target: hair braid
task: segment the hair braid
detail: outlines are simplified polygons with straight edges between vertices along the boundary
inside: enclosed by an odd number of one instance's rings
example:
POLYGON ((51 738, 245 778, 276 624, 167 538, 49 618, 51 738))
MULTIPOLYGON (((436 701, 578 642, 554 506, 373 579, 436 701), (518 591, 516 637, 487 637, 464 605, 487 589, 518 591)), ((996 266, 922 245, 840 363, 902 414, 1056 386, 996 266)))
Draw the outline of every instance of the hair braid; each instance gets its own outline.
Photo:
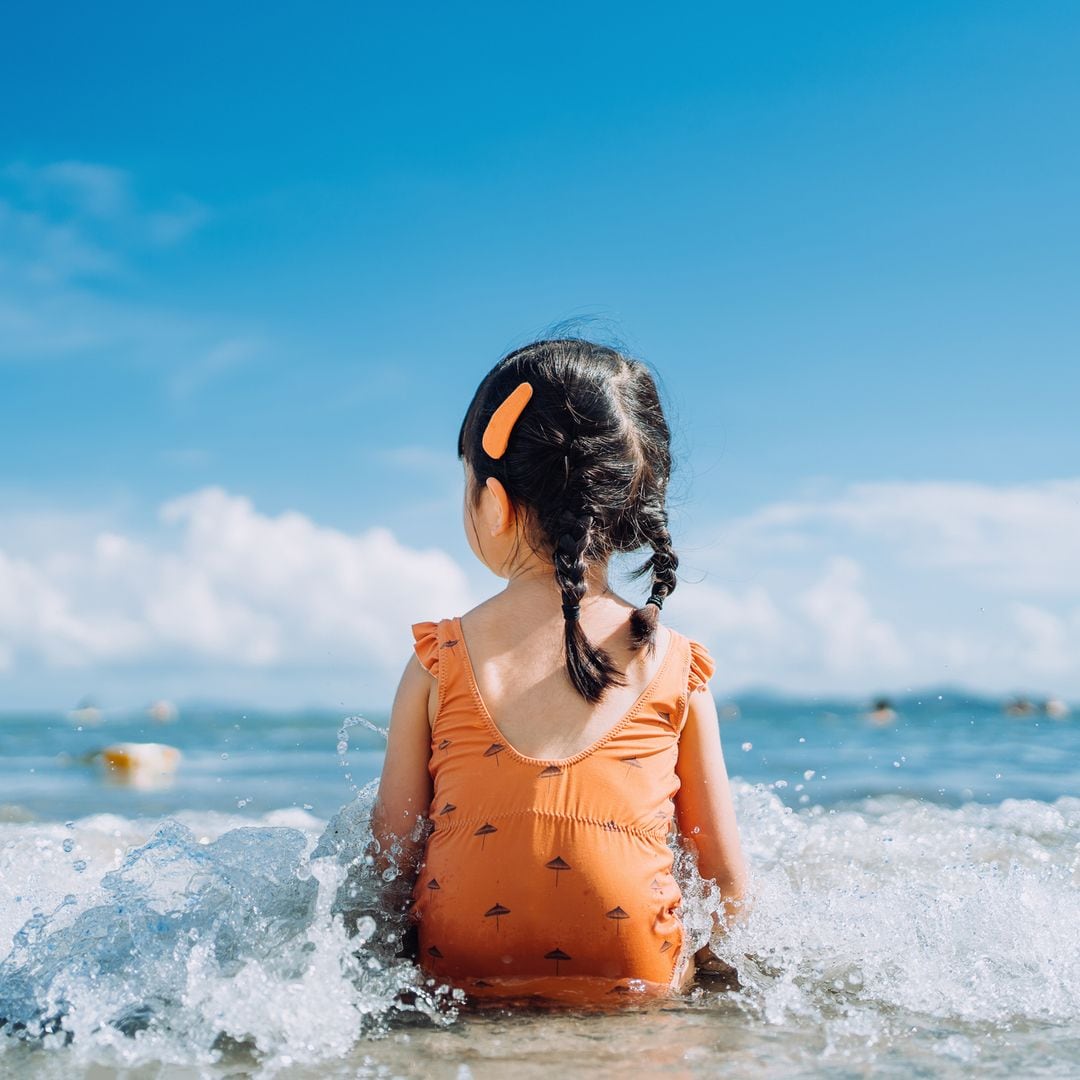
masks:
POLYGON ((651 571, 652 585, 649 600, 630 614, 630 627, 632 642, 635 647, 647 646, 651 650, 655 644, 655 632, 662 603, 677 587, 676 573, 679 563, 678 557, 673 549, 666 512, 662 508, 642 522, 644 534, 654 552, 637 571, 638 576, 651 571))
POLYGON ((572 438, 566 446, 566 504, 557 519, 553 531, 557 537, 553 552, 554 574, 562 594, 564 622, 564 640, 568 675, 575 688, 590 702, 599 702, 610 685, 625 685, 625 679, 605 650, 591 643, 581 627, 579 615, 580 602, 586 593, 589 556, 594 545, 595 516, 584 504, 585 485, 582 477, 570 469, 572 438))

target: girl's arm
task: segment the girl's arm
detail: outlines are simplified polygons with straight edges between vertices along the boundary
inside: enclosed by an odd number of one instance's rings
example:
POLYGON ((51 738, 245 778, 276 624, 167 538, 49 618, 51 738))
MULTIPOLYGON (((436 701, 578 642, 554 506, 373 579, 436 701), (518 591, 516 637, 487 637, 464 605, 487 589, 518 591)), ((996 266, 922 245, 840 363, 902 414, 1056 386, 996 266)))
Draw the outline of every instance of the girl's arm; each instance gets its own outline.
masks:
POLYGON ((414 655, 410 659, 401 679, 392 708, 387 745, 377 796, 371 815, 372 835, 377 842, 376 869, 380 874, 392 864, 401 872, 394 892, 411 886, 423 854, 425 836, 423 827, 432 796, 432 784, 428 769, 431 733, 429 718, 429 700, 436 682, 414 655))
POLYGON ((730 921, 746 910, 743 903, 747 884, 747 869, 740 845, 732 797, 720 740, 718 716, 712 695, 706 690, 691 693, 687 719, 680 737, 676 769, 681 785, 675 799, 677 823, 682 836, 696 853, 701 878, 714 880, 720 889, 726 919, 730 921))

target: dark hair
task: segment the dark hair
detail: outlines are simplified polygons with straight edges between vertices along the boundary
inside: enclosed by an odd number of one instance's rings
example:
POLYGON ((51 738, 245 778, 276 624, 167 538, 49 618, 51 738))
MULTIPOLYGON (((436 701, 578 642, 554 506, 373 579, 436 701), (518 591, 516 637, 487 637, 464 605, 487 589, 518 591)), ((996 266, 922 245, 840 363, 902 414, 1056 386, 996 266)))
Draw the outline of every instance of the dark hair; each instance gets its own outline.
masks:
POLYGON ((588 701, 598 702, 608 687, 626 682, 606 651, 588 641, 578 619, 578 608, 585 589, 589 564, 648 547, 652 553, 632 576, 652 575, 651 601, 633 611, 629 622, 632 646, 654 648, 659 605, 675 589, 677 562, 668 528, 666 497, 671 468, 670 433, 652 374, 644 364, 608 347, 577 338, 536 341, 503 357, 482 381, 468 409, 459 433, 458 454, 471 469, 476 487, 470 495, 475 503, 488 477, 498 478, 516 508, 525 508, 528 542, 553 562, 555 578, 563 595, 567 673, 573 685, 588 701), (498 460, 487 456, 481 440, 493 412, 523 380, 532 384, 533 394, 511 432, 506 452, 498 460))

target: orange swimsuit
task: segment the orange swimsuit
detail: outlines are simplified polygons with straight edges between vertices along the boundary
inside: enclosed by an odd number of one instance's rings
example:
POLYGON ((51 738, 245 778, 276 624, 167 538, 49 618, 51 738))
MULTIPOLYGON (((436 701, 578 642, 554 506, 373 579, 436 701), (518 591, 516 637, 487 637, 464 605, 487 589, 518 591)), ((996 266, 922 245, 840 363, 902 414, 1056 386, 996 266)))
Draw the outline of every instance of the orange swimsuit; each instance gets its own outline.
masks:
POLYGON ((685 966, 682 957, 681 892, 672 874, 673 854, 666 841, 673 824, 678 739, 689 708, 689 693, 704 686, 715 667, 705 648, 674 631, 659 669, 628 713, 591 747, 565 760, 540 760, 518 754, 496 727, 479 693, 458 618, 413 625, 416 656, 438 682, 438 709, 433 723, 430 765, 435 790, 428 817, 433 825, 412 897, 412 917, 417 924, 420 961, 429 974, 462 987, 471 996, 538 995, 571 1000, 580 988, 588 1000, 601 994, 676 987, 685 966))

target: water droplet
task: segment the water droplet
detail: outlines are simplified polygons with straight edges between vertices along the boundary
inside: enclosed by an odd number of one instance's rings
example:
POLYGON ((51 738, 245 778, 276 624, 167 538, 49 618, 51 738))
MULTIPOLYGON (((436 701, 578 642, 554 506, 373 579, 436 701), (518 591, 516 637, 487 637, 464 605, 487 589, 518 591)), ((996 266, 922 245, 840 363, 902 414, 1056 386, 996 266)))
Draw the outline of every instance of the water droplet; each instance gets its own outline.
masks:
POLYGON ((754 745, 750 742, 745 742, 741 744, 741 749, 745 752, 751 751, 754 745))
POLYGON ((75 844, 74 840, 69 838, 64 840, 62 844, 62 848, 65 853, 70 853, 73 849, 75 844))
POLYGON ((87 863, 85 860, 79 859, 72 864, 75 871, 80 873, 84 871, 87 867, 87 863))
POLYGON ((226 760, 229 758, 229 754, 226 752, 222 752, 220 756, 221 760, 226 760))
POLYGON ((816 775, 816 771, 812 769, 807 769, 809 770, 805 770, 803 774, 804 780, 809 781, 816 775))

